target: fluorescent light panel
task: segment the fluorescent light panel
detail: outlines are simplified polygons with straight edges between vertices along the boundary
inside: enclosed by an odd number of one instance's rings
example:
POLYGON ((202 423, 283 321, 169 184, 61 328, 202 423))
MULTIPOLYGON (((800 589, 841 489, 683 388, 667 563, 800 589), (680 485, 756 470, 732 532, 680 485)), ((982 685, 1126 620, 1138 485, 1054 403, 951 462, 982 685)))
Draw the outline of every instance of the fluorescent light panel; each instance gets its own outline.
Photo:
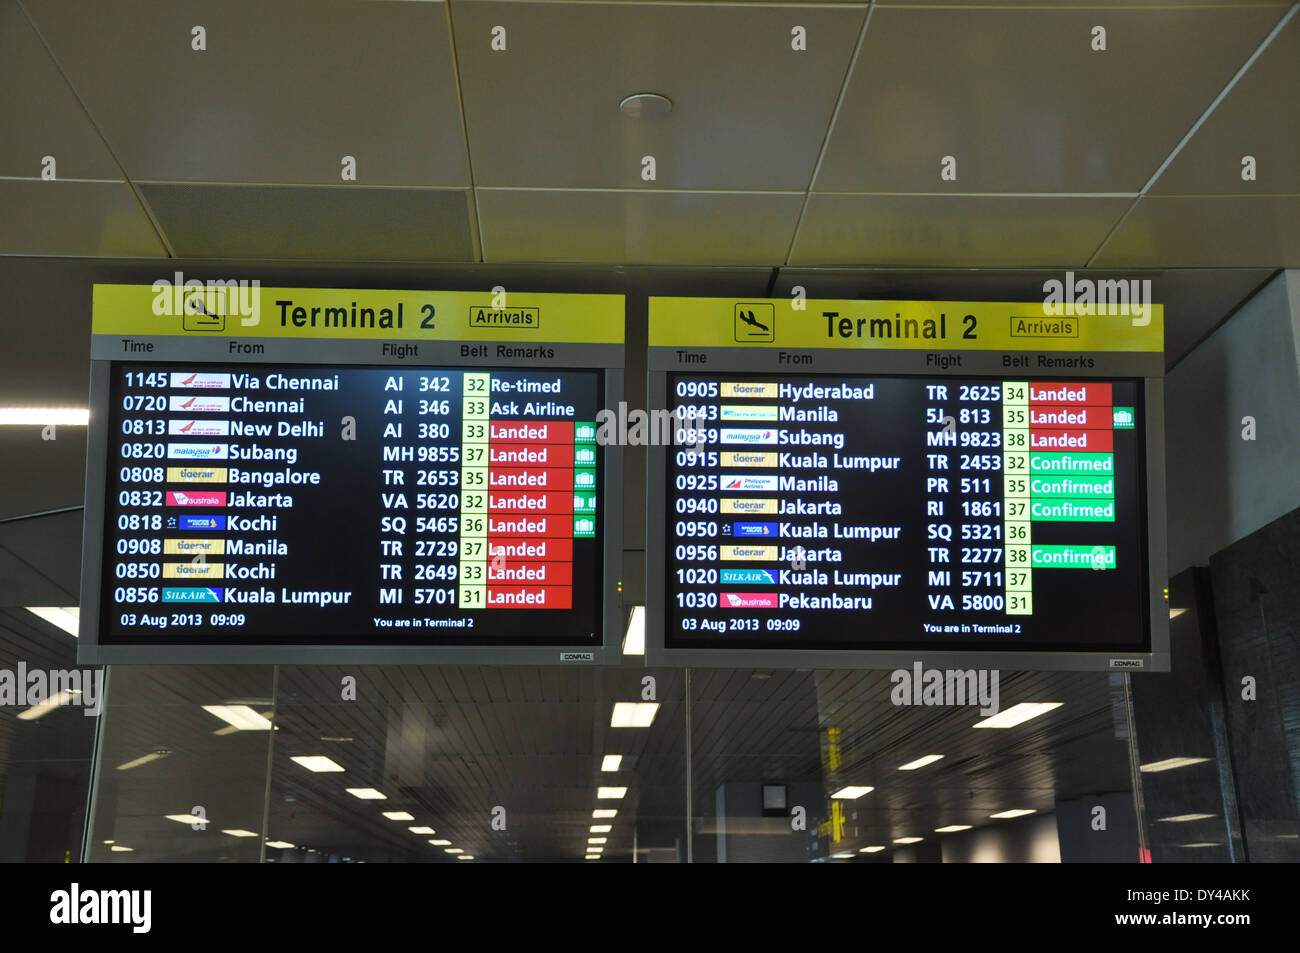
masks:
POLYGON ((882 851, 887 848, 883 845, 873 845, 864 847, 859 850, 860 853, 874 853, 882 851))
POLYGON ((27 426, 44 426, 49 424, 71 426, 88 426, 89 410, 84 408, 42 408, 20 407, 0 407, 0 425, 27 426))
POLYGON ((211 821, 207 818, 201 817, 191 814, 174 814, 165 816, 166 819, 172 820, 180 823, 191 824, 197 823, 203 826, 211 821))
POLYGON ((203 705, 204 710, 226 722, 237 730, 269 730, 272 726, 272 722, 246 705, 203 705))
POLYGON ((592 813, 592 819, 611 819, 616 817, 618 813, 618 809, 595 809, 592 813))
POLYGON ((920 837, 903 837, 901 838, 894 839, 893 843, 906 845, 907 844, 911 844, 919 842, 924 839, 920 837))
POLYGON ((623 755, 618 754, 608 754, 603 757, 601 768, 601 772, 616 772, 620 770, 621 763, 623 755))
POLYGON ((436 833, 436 830, 431 827, 425 826, 412 826, 407 829, 412 833, 420 835, 432 835, 436 833))
POLYGON ((117 766, 115 770, 122 771, 132 769, 162 758, 167 755, 157 752, 152 752, 117 766))
POLYGON ((56 694, 34 705, 19 713, 16 717, 20 720, 35 720, 45 716, 52 711, 69 703, 79 694, 81 690, 62 690, 56 694))
POLYGON ((295 845, 291 843, 283 841, 268 841, 266 846, 279 849, 291 849, 295 847, 295 845))
POLYGON ((27 607, 27 611, 31 612, 49 623, 61 629, 74 637, 78 637, 79 629, 79 607, 27 607))
POLYGON ((944 758, 944 755, 933 754, 924 756, 906 764, 899 766, 898 770, 910 771, 919 769, 944 758))
POLYGON ((968 830, 972 828, 972 825, 950 825, 935 829, 935 833, 953 833, 968 830))
POLYGON ((445 847, 450 846, 451 842, 450 840, 442 839, 432 839, 427 842, 433 846, 445 847))
POLYGON ((978 728, 1010 728, 1042 715, 1061 706, 1064 703, 1050 702, 1023 702, 976 723, 973 727, 978 728))
POLYGON ((1157 773, 1182 767, 1206 762, 1211 759, 1205 758, 1183 757, 1175 757, 1138 766, 1141 773, 1157 773))
POLYGON ((633 606, 631 612, 623 646, 623 655, 645 656, 645 606, 633 606))
POLYGON ((254 832, 241 829, 224 829, 221 833, 240 838, 249 837, 254 837, 259 836, 254 832))
POLYGON ((831 794, 831 799, 857 799, 874 790, 872 786, 851 786, 846 786, 831 794))
POLYGON ((595 824, 590 826, 590 832, 593 834, 605 834, 612 831, 612 825, 608 824, 595 824))
POLYGON ((402 811, 391 811, 387 812, 383 812, 383 816, 389 820, 398 821, 410 821, 415 819, 413 815, 408 812, 402 811))
POLYGON ((614 706, 610 723, 611 727, 650 727, 660 706, 658 702, 616 702, 614 706))
POLYGON ((1199 813, 1188 814, 1159 818, 1158 821, 1163 822, 1171 822, 1175 823, 1182 822, 1188 822, 1211 819, 1217 816, 1213 814, 1199 813))
POLYGON ((291 760, 310 771, 317 773, 328 772, 344 772, 344 768, 326 756, 293 756, 291 760))
POLYGON ((346 792, 360 799, 370 800, 387 799, 385 795, 373 788, 347 788, 346 792))
POLYGON ((1030 815, 1036 813, 1036 809, 1011 809, 1004 811, 988 815, 993 819, 1007 819, 1030 815))

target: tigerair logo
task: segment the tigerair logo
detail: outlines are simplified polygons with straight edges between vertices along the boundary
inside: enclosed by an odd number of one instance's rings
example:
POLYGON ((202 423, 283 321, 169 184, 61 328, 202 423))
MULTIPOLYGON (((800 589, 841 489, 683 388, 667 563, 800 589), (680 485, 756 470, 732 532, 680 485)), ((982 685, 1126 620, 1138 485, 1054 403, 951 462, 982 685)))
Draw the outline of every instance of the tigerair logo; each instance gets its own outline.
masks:
POLYGON ((535 329, 540 327, 540 309, 527 307, 503 307, 475 306, 470 308, 469 317, 469 326, 477 327, 523 329, 535 329))

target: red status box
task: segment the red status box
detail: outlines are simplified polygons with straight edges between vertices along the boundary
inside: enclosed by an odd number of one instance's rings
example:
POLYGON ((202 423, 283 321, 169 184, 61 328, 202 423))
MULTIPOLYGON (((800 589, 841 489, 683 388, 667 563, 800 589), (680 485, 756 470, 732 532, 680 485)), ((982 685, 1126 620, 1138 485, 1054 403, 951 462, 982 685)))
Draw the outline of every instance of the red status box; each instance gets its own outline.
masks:
POLYGON ((1034 404, 1029 407, 1029 424, 1031 428, 1070 428, 1093 429, 1113 429, 1113 408, 1108 405, 1087 405, 1081 406, 1034 404))
POLYGON ((1039 403, 1045 404, 1086 405, 1103 405, 1110 406, 1112 402, 1112 387, 1110 383, 1086 383, 1030 382, 1029 387, 1029 401, 1031 405, 1039 403))
POLYGON ((520 608, 567 609, 572 608, 572 590, 570 586, 545 587, 528 586, 489 585, 486 592, 487 608, 520 608))
POLYGON ((1040 452, 1048 451, 1053 452, 1073 451, 1082 452, 1113 452, 1113 431, 1109 429, 1105 430, 1084 430, 1030 429, 1030 450, 1040 452))
POLYGON ((487 579, 488 584, 513 584, 551 586, 570 586, 572 581, 572 564, 568 562, 529 562, 494 559, 488 562, 487 579))
POLYGON ((503 489, 569 491, 573 490, 573 470, 571 466, 567 468, 551 467, 504 467, 494 466, 489 469, 488 484, 490 489, 503 489))
MULTIPOLYGON (((487 541, 487 555, 489 559, 502 558, 508 561, 571 561, 573 544, 571 538, 496 538, 489 527, 490 534, 487 541)), ((565 520, 565 525, 571 533, 571 523, 565 520)), ((542 517, 541 520, 550 520, 550 517, 542 517)))
POLYGON ((494 445, 489 444, 488 464, 492 466, 571 466, 573 462, 573 452, 564 446, 556 444, 541 444, 537 445, 525 444, 503 443, 494 445))
POLYGON ((542 537, 571 539, 573 534, 573 519, 571 515, 559 516, 531 515, 488 515, 488 537, 542 537))
POLYGON ((488 495, 488 513, 498 513, 571 514, 573 510, 573 492, 490 491, 488 495))
POLYGON ((574 444, 574 423, 570 421, 489 421, 489 443, 574 444))

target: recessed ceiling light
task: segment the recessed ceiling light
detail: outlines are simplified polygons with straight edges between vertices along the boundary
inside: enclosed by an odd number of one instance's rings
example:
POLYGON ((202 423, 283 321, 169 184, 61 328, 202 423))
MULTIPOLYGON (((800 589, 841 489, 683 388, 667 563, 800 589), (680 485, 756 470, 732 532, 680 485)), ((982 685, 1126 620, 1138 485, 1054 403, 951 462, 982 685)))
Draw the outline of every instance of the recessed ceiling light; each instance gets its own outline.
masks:
POLYGON ((627 787, 609 786, 602 786, 597 788, 597 799, 620 799, 626 796, 627 787))
POLYGON ((608 824, 594 824, 590 826, 590 832, 593 834, 605 834, 612 831, 612 825, 608 824))
POLYGON ((224 829, 221 833, 240 838, 249 837, 254 837, 259 836, 254 832, 249 831, 242 829, 224 829))
POLYGON ((114 845, 109 849, 113 852, 133 852, 133 848, 121 845, 114 845))
POLYGON ((192 814, 175 814, 171 815, 166 815, 165 818, 171 820, 181 823, 192 824, 205 825, 210 822, 208 818, 192 814))
POLYGON ((645 624, 644 620, 645 606, 633 606, 630 616, 622 651, 624 655, 644 656, 645 652, 645 624))
POLYGON ((1202 813, 1193 813, 1189 814, 1171 816, 1157 819, 1161 822, 1189 822, 1210 819, 1218 815, 1202 813))
POLYGON ((110 845, 117 843, 112 839, 108 839, 101 842, 105 845, 110 845))
POLYGON ((1183 757, 1175 757, 1138 766, 1141 773, 1156 773, 1177 768, 1206 762, 1211 759, 1205 758, 1183 757))
POLYGON ((614 704, 610 725, 617 728, 624 727, 650 727, 660 706, 658 702, 619 702, 614 704))
POLYGON ((453 848, 445 848, 444 851, 449 854, 454 855, 463 853, 463 849, 457 848, 451 847, 453 848))
POLYGON ((455 858, 459 861, 472 861, 475 859, 474 855, 462 854, 455 858))
POLYGON ((387 799, 385 795, 373 788, 347 788, 346 792, 360 799, 374 800, 381 799, 387 799))
POLYGON ((295 847, 295 845, 291 843, 283 841, 268 841, 266 846, 279 849, 291 849, 295 847))
POLYGON ((68 426, 88 426, 89 409, 73 408, 0 407, 0 425, 29 426, 63 425, 68 426))
POLYGON ((898 844, 911 844, 919 842, 924 839, 920 837, 902 837, 894 839, 893 843, 898 844))
POLYGON ((976 728, 1010 728, 1042 715, 1061 706, 1064 703, 1034 702, 1023 702, 987 718, 972 726, 976 728))
POLYGON ((647 119, 660 118, 667 115, 671 112, 673 104, 669 98, 657 93, 642 92, 630 95, 624 98, 619 104, 619 111, 629 118, 638 119, 647 119))
POLYGON ((326 756, 293 756, 290 760, 315 773, 328 772, 344 772, 344 768, 326 756))
POLYGON ((592 819, 611 819, 616 817, 618 813, 618 809, 595 809, 592 813, 592 819))
POLYGON ((436 833, 434 828, 426 826, 412 826, 407 829, 412 833, 420 835, 431 835, 436 833))
POLYGON ((856 799, 861 797, 874 790, 872 786, 850 786, 843 787, 830 795, 831 799, 856 799))
POLYGON ((115 769, 121 771, 130 770, 143 765, 166 757, 170 754, 169 750, 152 752, 130 761, 117 766, 115 769))
POLYGON ((608 754, 603 757, 601 768, 601 772, 616 772, 620 770, 622 758, 622 754, 608 754))
POLYGON ((79 607, 26 607, 28 611, 61 629, 74 637, 78 637, 79 627, 79 607))
POLYGON ((39 702, 19 713, 16 717, 21 720, 31 721, 41 718, 60 707, 68 704, 81 694, 80 690, 66 689, 60 691, 54 695, 39 702))
POLYGON ((607 843, 608 838, 604 837, 588 837, 588 844, 603 844, 607 843))
POLYGON ((915 770, 933 763, 944 758, 944 755, 933 754, 924 756, 901 766, 897 769, 908 771, 915 770))
POLYGON ((874 853, 882 851, 886 849, 884 845, 865 846, 858 851, 861 853, 874 853))
POLYGON ((413 815, 408 812, 402 811, 392 811, 388 812, 383 812, 383 816, 389 820, 398 821, 410 821, 415 819, 413 815))
POLYGON ((601 854, 585 854, 585 860, 597 860, 601 859, 601 854))
POLYGON ((1184 608, 1177 608, 1171 607, 1169 611, 1169 618, 1173 619, 1185 613, 1188 609, 1184 608))
POLYGON ((445 847, 451 844, 451 840, 441 839, 432 839, 427 842, 433 846, 445 847))
POLYGON ((246 705, 203 705, 202 709, 225 721, 236 730, 269 730, 272 726, 272 722, 246 705))
POLYGON ((953 833, 972 829, 972 825, 951 825, 935 829, 935 833, 953 833))
POLYGON ((993 819, 1009 819, 1028 815, 1036 813, 1036 809, 1011 809, 1004 811, 988 815, 993 819))
POLYGON ((1217 847, 1221 845, 1214 842, 1199 842, 1195 843, 1176 845, 1184 848, 1198 848, 1217 847))

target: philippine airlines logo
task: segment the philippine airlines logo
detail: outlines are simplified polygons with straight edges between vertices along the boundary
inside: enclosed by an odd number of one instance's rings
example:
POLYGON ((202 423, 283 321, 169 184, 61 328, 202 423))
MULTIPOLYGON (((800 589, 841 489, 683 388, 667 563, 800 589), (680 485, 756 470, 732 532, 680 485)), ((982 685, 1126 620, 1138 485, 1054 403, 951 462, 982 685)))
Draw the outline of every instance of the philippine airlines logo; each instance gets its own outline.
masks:
POLYGON ((226 506, 227 493, 223 491, 207 491, 203 492, 189 491, 167 491, 166 506, 226 506))
POLYGON ((171 372, 170 377, 170 387, 175 388, 216 389, 229 389, 231 385, 231 375, 227 373, 183 373, 171 372))
POLYGON ((721 601, 729 608, 778 608, 778 595, 771 593, 737 593, 725 592, 720 594, 721 601))
POLYGON ((722 488, 731 491, 746 491, 769 492, 778 490, 778 478, 773 476, 722 475, 722 488))
POLYGON ((168 443, 168 458, 217 459, 227 459, 228 453, 228 444, 192 444, 168 443))
POLYGON ((169 434, 185 436, 229 436, 229 421, 221 420, 210 420, 206 421, 192 420, 170 420, 169 425, 169 434))
POLYGON ((169 409, 174 412, 197 413, 228 413, 230 409, 230 398, 226 397, 206 396, 178 396, 172 395, 169 400, 169 409))
POLYGON ((743 428, 722 428, 720 435, 720 442, 732 444, 778 444, 777 432, 773 430, 766 430, 743 428))

